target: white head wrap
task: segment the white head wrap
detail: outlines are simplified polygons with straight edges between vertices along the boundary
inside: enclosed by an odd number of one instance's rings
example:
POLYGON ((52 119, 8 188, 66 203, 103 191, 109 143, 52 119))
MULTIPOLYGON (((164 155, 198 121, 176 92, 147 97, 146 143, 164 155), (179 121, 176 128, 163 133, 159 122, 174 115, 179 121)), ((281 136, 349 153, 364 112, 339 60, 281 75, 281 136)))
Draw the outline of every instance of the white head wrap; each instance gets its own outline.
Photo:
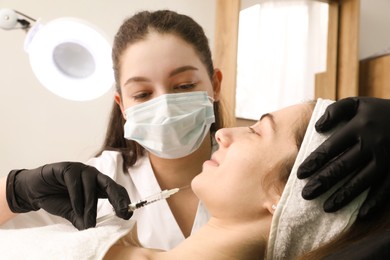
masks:
POLYGON ((315 248, 327 242, 340 233, 351 226, 356 219, 357 214, 360 207, 367 195, 367 191, 363 193, 345 207, 334 213, 325 213, 323 210, 323 202, 343 183, 341 182, 330 190, 316 199, 308 201, 302 198, 301 193, 304 186, 310 178, 303 180, 297 179, 297 169, 306 157, 319 146, 322 142, 326 140, 331 133, 323 134, 317 133, 314 127, 315 123, 324 112, 328 105, 334 102, 329 100, 318 99, 299 152, 291 173, 276 209, 273 217, 267 251, 267 259, 294 259, 298 256, 315 248))

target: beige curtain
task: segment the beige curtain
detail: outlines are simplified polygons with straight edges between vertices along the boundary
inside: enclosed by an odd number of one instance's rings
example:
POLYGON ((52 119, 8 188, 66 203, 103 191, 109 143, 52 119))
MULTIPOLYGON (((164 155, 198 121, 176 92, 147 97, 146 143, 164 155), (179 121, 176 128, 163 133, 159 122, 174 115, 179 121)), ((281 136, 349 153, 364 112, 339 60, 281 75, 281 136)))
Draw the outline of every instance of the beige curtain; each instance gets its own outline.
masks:
POLYGON ((238 38, 237 67, 236 110, 236 117, 257 120, 261 114, 272 111, 291 104, 314 98, 314 74, 326 70, 326 58, 328 23, 328 4, 316 1, 276 0, 271 1, 251 0, 249 5, 245 5, 245 0, 240 5, 245 8, 240 11, 238 38))

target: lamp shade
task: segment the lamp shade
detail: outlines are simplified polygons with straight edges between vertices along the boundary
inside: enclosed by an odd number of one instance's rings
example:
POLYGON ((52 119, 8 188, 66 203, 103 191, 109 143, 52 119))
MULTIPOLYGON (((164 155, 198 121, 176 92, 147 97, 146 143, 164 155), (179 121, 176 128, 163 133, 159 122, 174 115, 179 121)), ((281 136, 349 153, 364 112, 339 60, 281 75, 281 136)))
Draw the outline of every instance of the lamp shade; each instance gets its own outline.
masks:
POLYGON ((66 99, 78 101, 85 101, 95 99, 105 94, 113 86, 114 78, 111 56, 111 46, 107 40, 97 28, 83 20, 72 18, 60 18, 51 21, 47 24, 43 24, 39 21, 30 29, 25 41, 25 50, 27 51, 32 69, 35 75, 42 85, 55 94, 66 99))

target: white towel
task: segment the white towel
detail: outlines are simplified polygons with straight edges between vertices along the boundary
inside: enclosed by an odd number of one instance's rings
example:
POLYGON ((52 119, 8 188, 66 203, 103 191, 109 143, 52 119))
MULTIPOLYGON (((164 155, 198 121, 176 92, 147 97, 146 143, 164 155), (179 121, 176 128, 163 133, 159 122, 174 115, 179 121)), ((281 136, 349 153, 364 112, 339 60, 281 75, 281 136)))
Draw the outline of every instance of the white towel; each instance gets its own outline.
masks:
POLYGON ((24 259, 50 260, 57 259, 65 260, 94 259, 102 259, 110 247, 117 241, 131 230, 135 222, 131 219, 127 221, 117 218, 100 223, 98 227, 85 230, 79 231, 70 224, 59 224, 40 227, 19 229, 12 229, 0 230, 0 259, 13 259, 11 260, 24 259))
POLYGON ((367 192, 362 194, 347 206, 334 213, 325 213, 323 210, 323 203, 335 189, 343 183, 341 182, 332 189, 315 200, 308 201, 303 199, 301 195, 301 191, 308 180, 299 180, 297 177, 297 169, 304 159, 328 137, 331 133, 323 134, 317 133, 314 127, 315 123, 324 112, 328 105, 334 101, 318 99, 310 121, 300 150, 280 200, 278 204, 273 217, 267 251, 267 259, 277 260, 282 259, 294 259, 302 253, 307 252, 328 241, 350 226, 355 220, 359 209, 362 203, 367 196, 367 192))

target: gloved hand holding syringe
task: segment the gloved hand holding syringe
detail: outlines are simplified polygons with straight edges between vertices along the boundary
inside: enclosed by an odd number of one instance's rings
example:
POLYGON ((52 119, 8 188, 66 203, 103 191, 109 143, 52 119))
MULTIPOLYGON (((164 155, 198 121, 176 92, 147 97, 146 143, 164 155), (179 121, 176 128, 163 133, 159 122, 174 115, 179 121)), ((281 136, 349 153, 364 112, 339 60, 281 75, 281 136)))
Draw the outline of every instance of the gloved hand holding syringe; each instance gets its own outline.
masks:
MULTIPOLYGON (((189 188, 190 186, 189 185, 184 187, 171 189, 167 190, 167 189, 160 192, 156 194, 149 196, 146 198, 130 204, 128 206, 128 211, 131 212, 135 211, 135 210, 145 206, 161 200, 169 198, 172 195, 183 189, 189 188)), ((97 224, 101 223, 106 220, 114 218, 116 216, 114 212, 98 218, 97 219, 97 224)))

